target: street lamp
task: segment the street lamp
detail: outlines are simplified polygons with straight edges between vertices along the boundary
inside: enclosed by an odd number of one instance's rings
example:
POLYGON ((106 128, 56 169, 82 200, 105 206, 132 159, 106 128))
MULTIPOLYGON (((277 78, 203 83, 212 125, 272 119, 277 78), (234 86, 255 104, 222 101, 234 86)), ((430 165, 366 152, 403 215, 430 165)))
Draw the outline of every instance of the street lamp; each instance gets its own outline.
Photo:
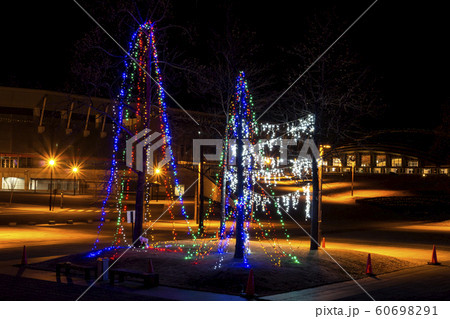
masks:
MULTIPOLYGON (((158 201, 159 193, 159 185, 158 178, 155 179, 157 180, 153 183, 157 186, 156 193, 156 202, 158 201)), ((156 176, 161 174, 161 168, 157 167, 156 167, 154 171, 156 176)), ((153 188, 152 190, 152 195, 153 193, 153 188)))
POLYGON ((56 163, 54 159, 50 159, 48 162, 48 166, 50 167, 50 173, 51 171, 50 178, 50 186, 49 203, 49 211, 52 211, 52 201, 53 183, 53 167, 54 167, 56 163))
POLYGON ((356 164, 354 159, 352 157, 353 161, 351 163, 351 171, 352 169, 351 174, 352 172, 351 178, 352 176, 351 183, 351 195, 353 198, 354 192, 354 182, 355 168, 356 164))
POLYGON ((78 171, 78 167, 74 167, 73 166, 72 171, 74 177, 73 190, 73 194, 75 197, 76 193, 76 177, 79 170, 78 171))

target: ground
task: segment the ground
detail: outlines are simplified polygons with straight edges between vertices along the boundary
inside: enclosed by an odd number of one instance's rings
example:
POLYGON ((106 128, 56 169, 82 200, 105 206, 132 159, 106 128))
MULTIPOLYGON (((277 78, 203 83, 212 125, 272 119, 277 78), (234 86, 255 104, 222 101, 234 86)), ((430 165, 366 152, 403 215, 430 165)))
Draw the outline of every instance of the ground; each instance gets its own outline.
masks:
MULTIPOLYGON (((436 244, 441 268, 427 270, 427 281, 435 283, 438 277, 439 289, 430 288, 429 299, 444 298, 449 280, 442 274, 447 273, 450 256, 448 177, 404 179, 400 176, 357 176, 354 198, 350 196, 348 176, 336 176, 325 181, 323 201, 323 234, 326 238, 326 250, 353 278, 362 283, 372 279, 365 278, 364 272, 368 253, 372 255, 373 268, 378 278, 390 278, 391 274, 404 274, 401 285, 410 287, 403 291, 403 296, 408 296, 407 291, 414 291, 413 286, 425 286, 419 274, 430 259, 432 246, 436 244)), ((15 274, 10 265, 20 263, 23 245, 27 245, 29 262, 42 269, 54 269, 55 258, 69 259, 75 257, 74 262, 95 262, 95 257, 90 260, 78 257, 89 252, 97 235, 98 205, 100 199, 67 197, 66 206, 50 214, 45 206, 48 198, 45 194, 16 194, 13 206, 0 205, 0 248, 0 274, 15 274), (48 219, 56 219, 56 225, 48 225, 48 219), (13 221, 17 222, 17 226, 6 226, 13 221), (75 224, 66 224, 67 219, 72 219, 75 224), (37 225, 27 225, 31 221, 36 221, 37 225)), ((256 290, 258 294, 277 300, 275 296, 286 296, 282 292, 289 292, 286 300, 309 298, 308 291, 314 291, 313 295, 320 300, 320 295, 332 299, 355 298, 365 300, 366 295, 354 295, 362 292, 336 263, 322 250, 311 254, 309 250, 309 239, 299 227, 285 217, 286 225, 291 236, 294 253, 287 247, 283 247, 286 252, 297 255, 300 264, 287 262, 285 257, 281 257, 281 267, 276 266, 278 256, 266 241, 260 242, 253 237, 249 265, 254 269, 256 290), (324 284, 339 287, 351 282, 352 294, 328 294, 321 288, 324 284)), ((245 288, 249 269, 232 261, 233 242, 219 269, 214 269, 219 257, 213 248, 211 254, 195 263, 195 259, 185 260, 187 247, 183 248, 185 253, 154 251, 128 251, 119 262, 128 267, 147 268, 147 257, 152 258, 155 269, 160 275, 162 285, 220 292, 237 295, 245 288)), ((164 216, 155 226, 157 241, 170 243, 173 227, 181 234, 187 230, 182 220, 172 223, 169 216, 164 216)), ((100 236, 101 248, 108 245, 114 232, 115 213, 111 212, 100 236)), ((397 291, 383 280, 366 283, 375 287, 382 297, 390 296, 389 291, 397 291)), ((29 268, 21 276, 54 281, 54 272, 39 273, 29 268)), ((279 192, 295 190, 295 185, 278 185, 279 192)), ((309 227, 300 214, 293 216, 309 232, 309 227)), ((0 200, 9 199, 7 192, 0 192, 0 200)), ((208 231, 212 239, 215 225, 210 225, 208 231)), ((222 296, 208 297, 202 295, 199 300, 206 298, 232 298, 222 296)), ((164 208, 164 202, 154 206, 156 210, 164 208)), ((125 224, 125 231, 130 234, 130 226, 125 224)), ((179 240, 184 241, 188 237, 180 235, 179 240)), ((189 294, 179 296, 183 301, 189 294)), ((280 236, 279 245, 284 245, 280 236)))
MULTIPOLYGON (((269 243, 252 243, 252 252, 248 257, 247 263, 234 259, 232 252, 217 254, 217 245, 211 244, 204 248, 207 250, 212 249, 210 254, 201 258, 186 259, 187 253, 191 248, 188 242, 178 242, 183 248, 166 242, 165 248, 151 249, 133 249, 126 251, 122 249, 106 252, 94 257, 89 258, 84 254, 67 256, 31 265, 32 268, 49 270, 54 271, 57 262, 70 261, 76 264, 95 264, 98 257, 106 257, 113 258, 111 262, 123 255, 113 266, 113 268, 124 268, 144 271, 148 270, 148 259, 151 259, 155 272, 160 274, 160 283, 166 286, 231 294, 241 294, 245 289, 250 268, 254 269, 255 284, 258 295, 269 295, 349 280, 349 276, 330 258, 329 254, 355 279, 366 278, 365 272, 367 259, 367 253, 355 251, 338 249, 332 249, 327 253, 322 250, 311 253, 307 247, 295 247, 291 250, 285 246, 286 251, 298 257, 299 263, 294 262, 287 256, 281 257, 279 267, 276 255, 270 251, 269 243)), ((421 264, 383 255, 371 254, 374 272, 379 275, 415 266, 421 264)))

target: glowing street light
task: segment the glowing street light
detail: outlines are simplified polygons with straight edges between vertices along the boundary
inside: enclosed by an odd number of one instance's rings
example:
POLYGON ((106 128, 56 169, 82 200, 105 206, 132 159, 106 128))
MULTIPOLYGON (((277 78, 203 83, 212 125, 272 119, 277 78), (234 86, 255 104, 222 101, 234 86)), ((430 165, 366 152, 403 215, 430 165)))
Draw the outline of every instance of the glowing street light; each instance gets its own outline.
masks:
POLYGON ((79 171, 78 167, 74 166, 72 169, 73 177, 74 175, 73 190, 73 194, 75 197, 76 193, 76 184, 77 174, 79 171))
POLYGON ((48 165, 50 168, 50 186, 49 207, 49 211, 52 211, 52 202, 53 184, 53 169, 56 164, 56 163, 55 159, 52 158, 48 160, 48 165))
MULTIPOLYGON (((156 203, 158 200, 159 187, 160 183, 156 180, 158 180, 158 177, 156 177, 155 180, 155 182, 151 183, 151 201, 153 198, 153 190, 156 185, 156 203)), ((156 176, 162 174, 162 171, 160 167, 155 167, 154 172, 156 176)))

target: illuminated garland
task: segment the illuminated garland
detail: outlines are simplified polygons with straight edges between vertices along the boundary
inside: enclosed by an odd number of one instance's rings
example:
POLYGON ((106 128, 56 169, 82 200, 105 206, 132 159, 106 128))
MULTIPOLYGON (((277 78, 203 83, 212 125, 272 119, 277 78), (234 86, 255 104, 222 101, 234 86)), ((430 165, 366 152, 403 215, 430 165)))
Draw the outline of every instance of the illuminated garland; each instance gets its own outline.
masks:
MULTIPOLYGON (((264 153, 266 148, 270 152, 283 143, 287 138, 299 141, 312 136, 314 125, 314 116, 310 115, 304 118, 287 123, 277 124, 257 124, 253 110, 253 104, 244 72, 240 72, 236 82, 235 95, 230 108, 223 149, 219 165, 223 170, 223 174, 216 173, 216 187, 213 193, 224 186, 226 193, 221 226, 218 231, 217 249, 220 258, 214 267, 221 267, 224 254, 228 251, 230 241, 233 235, 241 236, 244 240, 244 265, 248 266, 247 256, 250 252, 249 228, 251 223, 258 227, 256 237, 265 253, 276 265, 281 266, 281 257, 289 257, 295 264, 299 262, 295 255, 283 218, 283 212, 298 208, 300 197, 305 196, 305 217, 309 218, 310 203, 309 184, 300 191, 276 196, 271 186, 275 186, 282 179, 304 179, 311 170, 311 161, 306 158, 291 159, 285 164, 279 158, 268 156, 264 153), (272 202, 290 250, 289 254, 282 248, 277 237, 272 215, 267 206, 272 202), (239 137, 250 142, 243 147, 243 176, 237 176, 237 167, 229 164, 235 162, 237 153, 236 141, 239 137), (244 213, 244 227, 242 234, 236 234, 236 210, 241 208, 244 213), (268 227, 254 214, 257 210, 266 214, 269 219, 268 227), (262 179, 268 187, 271 196, 266 196, 257 186, 262 179), (242 179, 244 186, 243 197, 236 196, 238 179, 242 179), (258 136, 266 139, 259 151, 255 152, 254 147, 258 136), (268 241, 274 252, 268 252, 262 241, 268 241), (226 232, 229 221, 233 222, 226 232), (280 132, 284 132, 283 136, 276 136, 280 132)), ((131 120, 135 135, 144 128, 149 128, 151 108, 147 96, 149 78, 144 72, 151 63, 158 94, 157 102, 161 131, 164 142, 161 149, 164 157, 169 153, 170 169, 164 165, 164 182, 167 198, 173 202, 174 187, 181 194, 176 163, 172 149, 172 138, 155 40, 153 24, 147 22, 139 27, 132 37, 129 46, 129 51, 134 60, 125 62, 126 71, 122 74, 122 87, 113 111, 115 120, 113 124, 114 135, 112 163, 105 198, 102 204, 102 214, 93 250, 98 251, 99 235, 105 221, 106 207, 111 196, 115 196, 118 215, 113 243, 108 249, 121 247, 128 245, 123 225, 133 172, 128 168, 120 168, 126 160, 126 151, 120 142, 125 140, 126 131, 122 126, 130 126, 131 120), (129 105, 136 105, 136 109, 132 109, 129 105), (169 172, 174 176, 170 179, 169 172)), ((210 196, 209 205, 205 215, 205 233, 192 231, 182 198, 180 195, 181 213, 185 219, 188 233, 192 236, 193 245, 186 250, 186 259, 195 258, 195 264, 213 251, 212 240, 215 235, 206 235, 210 219, 214 214, 213 204, 210 196), (201 244, 196 240, 201 238, 201 244)), ((161 249, 165 251, 170 244, 166 242, 158 248, 151 227, 150 232, 152 245, 151 249, 161 249)), ((177 234, 172 210, 168 209, 172 224, 172 240, 177 244, 177 234)), ((145 223, 152 221, 148 204, 144 218, 145 223)), ((174 251, 181 251, 181 244, 174 251)), ((132 157, 134 162, 135 156, 134 151, 132 157)), ((146 166, 154 164, 146 162, 146 166)), ((147 175, 146 182, 150 182, 147 175)))
MULTIPOLYGON (((252 103, 245 78, 243 71, 238 75, 235 98, 231 105, 225 139, 219 166, 223 168, 223 178, 216 174, 216 187, 213 191, 222 187, 222 183, 226 183, 225 221, 219 231, 221 235, 218 244, 218 253, 228 252, 228 244, 235 226, 236 209, 237 205, 244 205, 246 214, 244 231, 246 256, 249 252, 249 224, 252 219, 260 230, 256 232, 256 237, 265 253, 276 265, 281 266, 281 257, 288 257, 295 263, 300 263, 295 255, 283 217, 284 212, 297 209, 301 197, 305 197, 305 218, 308 220, 310 207, 309 185, 292 193, 276 196, 271 186, 276 186, 278 180, 285 178, 292 180, 304 179, 311 171, 311 161, 307 158, 299 158, 288 160, 288 163, 282 163, 281 159, 269 157, 264 154, 265 149, 271 151, 277 146, 281 146, 285 139, 290 139, 297 142, 311 137, 314 129, 314 116, 310 115, 298 120, 287 123, 277 124, 263 124, 257 125, 252 110, 252 103), (229 166, 225 164, 226 150, 230 151, 228 158, 231 163, 236 161, 236 143, 229 142, 238 138, 237 130, 240 110, 244 116, 242 120, 242 138, 251 140, 243 149, 244 164, 245 168, 243 178, 245 186, 243 199, 236 199, 236 194, 238 178, 235 166, 229 166), (270 203, 274 205, 282 230, 288 244, 290 252, 286 252, 279 244, 273 222, 269 222, 269 229, 265 229, 262 221, 258 218, 254 218, 253 209, 264 213, 272 221, 271 213, 267 207, 270 203), (260 194, 253 189, 259 180, 263 180, 269 189, 270 197, 266 196, 262 189, 260 194), (255 151, 253 143, 257 135, 267 139, 260 141, 259 153, 255 151), (224 227, 229 220, 233 220, 233 229, 226 233, 224 227), (269 252, 263 244, 262 240, 269 241, 274 253, 269 252), (230 203, 230 198, 234 198, 233 207, 230 203), (277 136, 280 132, 283 132, 282 136, 277 136)), ((208 245, 212 240, 204 241, 199 246, 196 259, 203 258, 212 251, 212 247, 208 245)), ((213 214, 212 193, 209 202, 209 207, 205 216, 205 220, 213 214)), ((221 255, 215 267, 220 267, 223 258, 221 255)))
MULTIPOLYGON (((129 55, 133 58, 129 61, 125 60, 125 71, 122 75, 122 84, 118 99, 113 108, 114 121, 113 126, 114 137, 113 144, 113 154, 110 175, 107 185, 106 196, 102 203, 101 218, 93 250, 98 248, 100 232, 104 224, 106 213, 106 207, 112 195, 115 194, 116 208, 118 215, 112 247, 118 247, 123 244, 128 245, 123 225, 124 219, 123 215, 127 210, 126 202, 129 198, 130 184, 133 178, 133 171, 129 168, 122 168, 126 160, 126 149, 123 145, 127 131, 124 126, 133 127, 135 136, 142 129, 150 127, 151 104, 148 100, 150 79, 144 70, 152 69, 157 87, 157 102, 162 138, 164 142, 162 148, 163 158, 168 152, 170 160, 170 172, 173 176, 173 182, 179 194, 181 194, 176 163, 172 149, 172 137, 168 118, 162 79, 156 47, 153 24, 149 21, 140 26, 133 35, 129 44, 129 55)), ((165 177, 164 182, 168 199, 174 201, 172 182, 168 167, 163 167, 165 177)), ((181 211, 186 221, 188 232, 194 240, 194 248, 196 237, 190 226, 182 196, 179 196, 181 211)), ((146 213, 144 213, 144 222, 150 222, 151 217, 149 206, 146 204, 146 213)), ((175 225, 172 223, 173 240, 176 241, 176 235, 175 225)), ((151 229, 145 232, 149 232, 153 243, 154 237, 151 229)), ((170 207, 169 212, 172 221, 175 219, 170 207)), ((135 157, 134 150, 131 157, 134 163, 135 157)), ((154 164, 146 162, 147 167, 154 164)), ((149 182, 148 175, 145 182, 149 182)))

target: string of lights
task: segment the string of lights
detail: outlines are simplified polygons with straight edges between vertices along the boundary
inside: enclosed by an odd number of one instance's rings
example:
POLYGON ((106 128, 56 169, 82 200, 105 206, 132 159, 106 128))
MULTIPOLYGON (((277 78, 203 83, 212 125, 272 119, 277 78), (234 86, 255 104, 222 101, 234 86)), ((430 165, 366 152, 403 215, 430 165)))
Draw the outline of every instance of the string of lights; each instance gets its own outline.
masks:
MULTIPOLYGON (((207 256, 217 248, 219 259, 215 266, 220 268, 233 236, 242 240, 244 249, 243 264, 248 267, 248 257, 251 253, 250 238, 253 233, 266 254, 274 264, 281 266, 282 258, 286 257, 298 264, 281 211, 297 210, 300 204, 301 198, 305 197, 305 218, 309 218, 310 202, 309 184, 298 190, 288 194, 276 195, 272 187, 283 180, 306 181, 311 171, 311 160, 307 158, 284 159, 273 155, 278 147, 287 146, 284 138, 289 138, 296 142, 311 137, 314 129, 314 116, 310 114, 303 118, 291 122, 276 124, 257 124, 253 110, 253 103, 244 72, 240 72, 236 80, 235 95, 230 107, 224 142, 219 164, 223 174, 216 173, 216 184, 209 197, 203 232, 198 228, 194 233, 181 195, 179 199, 182 215, 185 220, 187 233, 193 239, 192 244, 187 247, 178 243, 178 232, 172 207, 168 211, 172 227, 171 241, 156 242, 152 227, 145 232, 151 239, 150 249, 184 251, 186 259, 195 259, 195 263, 207 256), (223 190, 225 193, 219 229, 215 233, 208 232, 212 219, 217 215, 212 198, 223 190), (269 186, 271 195, 276 198, 275 203, 271 204, 268 197, 258 191, 258 180, 269 186), (283 235, 288 245, 288 250, 284 249, 276 233, 275 216, 279 223, 283 235), (237 222, 238 216, 243 216, 244 222, 241 229, 237 222), (231 141, 247 141, 240 150, 237 144, 231 141), (269 219, 268 228, 264 224, 261 214, 269 219), (240 165, 232 165, 228 163, 235 163, 239 156, 240 165), (269 242, 270 252, 266 247, 265 242, 269 242), (253 225, 257 228, 255 232, 251 232, 253 225), (212 240, 217 236, 218 240, 212 240)), ((156 44, 153 24, 149 21, 139 27, 133 35, 129 44, 129 53, 133 59, 125 62, 125 71, 122 75, 122 85, 117 102, 112 110, 116 120, 113 124, 114 135, 112 163, 105 198, 102 203, 101 219, 93 249, 97 254, 100 235, 105 219, 106 211, 110 198, 114 197, 118 214, 113 242, 108 249, 128 246, 124 225, 133 179, 134 170, 123 166, 127 159, 124 144, 126 134, 122 126, 134 127, 135 137, 142 129, 150 127, 151 105, 148 96, 149 81, 144 71, 151 65, 157 84, 157 97, 156 101, 163 142, 161 149, 163 158, 168 155, 170 165, 161 167, 163 183, 167 199, 173 201, 175 193, 182 194, 178 176, 178 170, 172 146, 173 137, 171 132, 156 44), (131 103, 136 106, 133 114, 130 107, 131 103)), ((144 223, 150 223, 152 218, 148 195, 146 194, 147 201, 144 217, 144 223)), ((136 155, 132 150, 131 158, 134 163, 136 155)), ((146 161, 145 165, 153 167, 153 163, 146 161)), ((146 183, 150 183, 150 178, 146 175, 146 183)))

